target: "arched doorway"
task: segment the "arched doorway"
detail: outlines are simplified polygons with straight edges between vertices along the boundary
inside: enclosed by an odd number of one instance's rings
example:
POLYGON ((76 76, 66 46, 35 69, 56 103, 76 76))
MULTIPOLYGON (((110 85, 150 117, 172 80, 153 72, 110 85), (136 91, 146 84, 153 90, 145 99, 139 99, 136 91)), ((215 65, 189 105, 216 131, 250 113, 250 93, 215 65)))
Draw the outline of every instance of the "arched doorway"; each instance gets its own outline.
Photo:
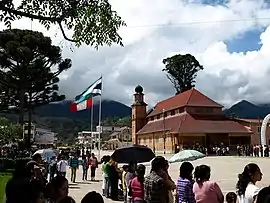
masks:
POLYGON ((266 131, 267 125, 269 121, 270 117, 270 114, 268 114, 264 119, 262 123, 261 130, 261 145, 265 145, 267 144, 266 139, 266 131))

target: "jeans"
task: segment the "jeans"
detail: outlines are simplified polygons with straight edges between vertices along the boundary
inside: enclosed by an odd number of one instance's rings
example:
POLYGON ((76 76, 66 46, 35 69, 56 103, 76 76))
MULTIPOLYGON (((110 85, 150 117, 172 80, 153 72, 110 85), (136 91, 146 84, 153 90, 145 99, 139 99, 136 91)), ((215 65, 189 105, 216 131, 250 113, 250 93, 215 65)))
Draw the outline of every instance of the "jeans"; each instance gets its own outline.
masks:
POLYGON ((105 184, 104 193, 105 197, 108 197, 106 198, 110 197, 110 182, 108 177, 105 177, 105 184))
POLYGON ((73 182, 74 183, 76 179, 76 175, 77 167, 71 167, 71 182, 73 182))
POLYGON ((95 175, 96 167, 92 167, 91 165, 91 178, 94 179, 95 177, 95 175))
POLYGON ((82 180, 87 180, 88 170, 88 168, 84 169, 83 168, 83 173, 82 180))

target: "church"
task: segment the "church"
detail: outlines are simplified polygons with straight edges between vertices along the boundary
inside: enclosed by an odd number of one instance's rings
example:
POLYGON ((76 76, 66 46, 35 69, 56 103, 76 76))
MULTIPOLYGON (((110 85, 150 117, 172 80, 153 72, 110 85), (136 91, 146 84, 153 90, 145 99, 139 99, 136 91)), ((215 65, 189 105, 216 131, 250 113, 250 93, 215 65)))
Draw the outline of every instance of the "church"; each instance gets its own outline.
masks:
POLYGON ((139 85, 135 88, 134 101, 132 105, 132 140, 134 144, 146 145, 157 152, 171 153, 175 151, 176 147, 180 148, 185 147, 190 147, 197 145, 207 147, 215 145, 219 145, 222 143, 226 146, 234 147, 238 144, 246 145, 251 143, 251 139, 252 131, 244 125, 240 124, 237 120, 231 119, 222 114, 222 110, 223 106, 212 100, 194 88, 164 100, 157 103, 153 109, 147 111, 147 105, 144 101, 144 97, 143 88, 139 85))

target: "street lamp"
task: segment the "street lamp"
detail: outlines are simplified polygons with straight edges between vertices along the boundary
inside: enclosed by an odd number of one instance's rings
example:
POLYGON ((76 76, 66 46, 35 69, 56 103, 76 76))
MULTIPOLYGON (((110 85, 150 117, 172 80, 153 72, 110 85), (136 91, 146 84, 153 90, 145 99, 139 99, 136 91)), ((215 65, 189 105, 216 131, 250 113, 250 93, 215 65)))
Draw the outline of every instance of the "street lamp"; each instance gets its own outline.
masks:
POLYGON ((163 109, 163 137, 164 141, 163 139, 164 143, 164 147, 163 145, 164 149, 164 154, 166 154, 166 139, 165 126, 165 109, 163 109))

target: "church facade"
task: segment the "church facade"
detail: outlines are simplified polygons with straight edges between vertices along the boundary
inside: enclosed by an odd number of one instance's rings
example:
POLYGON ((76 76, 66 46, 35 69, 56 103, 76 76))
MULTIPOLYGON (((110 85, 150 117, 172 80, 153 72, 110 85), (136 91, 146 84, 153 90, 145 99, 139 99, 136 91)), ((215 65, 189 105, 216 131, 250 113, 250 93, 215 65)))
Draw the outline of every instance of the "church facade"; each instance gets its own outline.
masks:
POLYGON ((156 105, 152 110, 147 112, 147 105, 144 101, 143 89, 140 85, 135 88, 134 100, 132 107, 132 140, 134 144, 138 144, 145 145, 153 149, 154 151, 168 153, 174 152, 176 148, 189 147, 196 145, 207 147, 223 143, 224 145, 234 147, 238 144, 246 145, 251 143, 252 131, 244 125, 240 124, 237 120, 230 119, 223 115, 222 110, 223 106, 212 100, 194 88, 159 102, 156 105))

